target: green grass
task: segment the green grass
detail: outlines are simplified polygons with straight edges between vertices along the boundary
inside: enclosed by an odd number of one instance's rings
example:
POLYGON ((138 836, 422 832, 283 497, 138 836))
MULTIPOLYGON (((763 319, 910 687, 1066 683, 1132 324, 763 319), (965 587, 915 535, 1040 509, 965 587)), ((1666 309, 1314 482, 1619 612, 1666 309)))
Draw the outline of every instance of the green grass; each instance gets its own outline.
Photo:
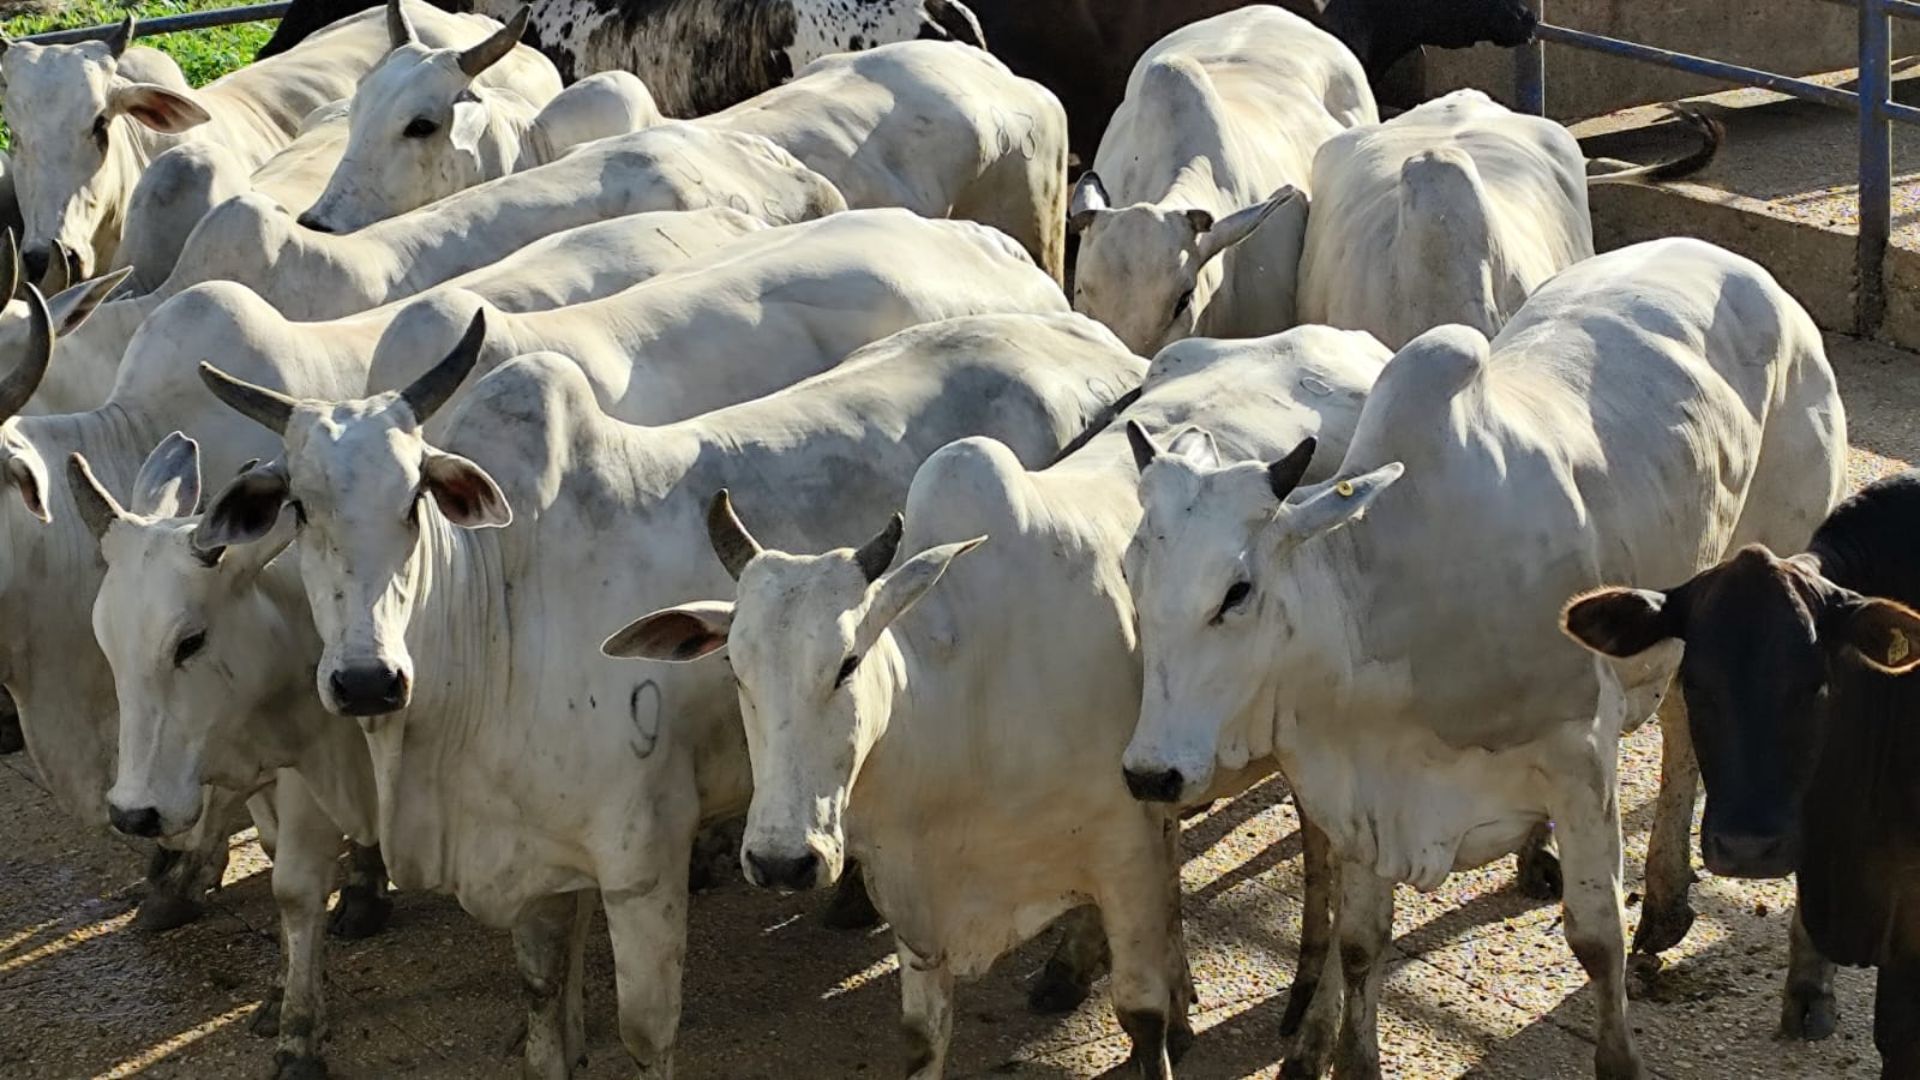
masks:
MULTIPOLYGON (((198 87, 247 63, 272 33, 273 22, 254 22, 207 29, 137 38, 137 44, 162 50, 177 62, 191 85, 198 87)), ((130 6, 105 0, 78 0, 55 11, 24 14, 0 21, 0 30, 12 39, 44 31, 119 22, 129 6, 140 19, 242 5, 250 0, 150 0, 130 6)), ((0 126, 0 149, 10 144, 8 133, 0 126)))

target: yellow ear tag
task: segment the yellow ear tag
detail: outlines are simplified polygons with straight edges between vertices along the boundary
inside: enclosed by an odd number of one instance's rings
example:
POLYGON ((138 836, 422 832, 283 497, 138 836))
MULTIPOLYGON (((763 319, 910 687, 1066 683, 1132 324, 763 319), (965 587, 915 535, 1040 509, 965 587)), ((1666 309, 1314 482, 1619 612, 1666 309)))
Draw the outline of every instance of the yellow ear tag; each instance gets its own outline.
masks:
POLYGON ((1353 484, 1349 481, 1345 480, 1341 480, 1336 483, 1335 490, 1338 495, 1344 498, 1349 498, 1353 496, 1355 492, 1353 484))
POLYGON ((1898 664, 1904 661, 1910 654, 1910 646, 1907 638, 1903 632, 1897 629, 1889 631, 1891 639, 1888 646, 1887 654, 1888 664, 1898 664))

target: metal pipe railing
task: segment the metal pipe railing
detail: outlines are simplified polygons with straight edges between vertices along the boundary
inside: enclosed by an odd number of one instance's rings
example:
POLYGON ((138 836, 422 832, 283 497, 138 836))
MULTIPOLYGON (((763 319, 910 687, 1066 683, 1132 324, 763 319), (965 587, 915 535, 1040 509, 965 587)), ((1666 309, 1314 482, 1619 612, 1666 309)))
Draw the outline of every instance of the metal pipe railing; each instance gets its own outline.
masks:
MULTIPOLYGON (((273 20, 283 17, 291 6, 288 1, 239 7, 208 10, 136 21, 135 37, 140 37, 210 28, 247 22, 273 20)), ((24 37, 20 40, 40 45, 67 44, 103 39, 118 28, 118 23, 45 32, 24 37)))
POLYGON ((1545 115, 1545 42, 1552 42, 1745 86, 1761 88, 1830 107, 1854 111, 1859 117, 1858 236, 1856 253, 1855 332, 1868 336, 1878 330, 1885 318, 1884 261, 1891 220, 1891 123, 1920 124, 1920 109, 1891 100, 1891 22, 1894 17, 1920 19, 1920 0, 1824 0, 1858 9, 1858 92, 1781 74, 1545 23, 1540 0, 1533 0, 1534 12, 1543 16, 1534 42, 1515 50, 1515 97, 1522 111, 1545 115))

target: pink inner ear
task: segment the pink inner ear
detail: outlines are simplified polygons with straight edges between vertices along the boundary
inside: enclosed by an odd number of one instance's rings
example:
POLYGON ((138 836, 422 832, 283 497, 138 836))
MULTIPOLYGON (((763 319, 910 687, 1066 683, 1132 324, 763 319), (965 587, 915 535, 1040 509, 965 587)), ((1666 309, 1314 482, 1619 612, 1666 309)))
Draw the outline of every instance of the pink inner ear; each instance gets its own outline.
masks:
POLYGON ((171 98, 157 97, 153 100, 144 101, 132 107, 128 111, 133 117, 149 127, 162 129, 172 127, 186 120, 185 112, 171 98))

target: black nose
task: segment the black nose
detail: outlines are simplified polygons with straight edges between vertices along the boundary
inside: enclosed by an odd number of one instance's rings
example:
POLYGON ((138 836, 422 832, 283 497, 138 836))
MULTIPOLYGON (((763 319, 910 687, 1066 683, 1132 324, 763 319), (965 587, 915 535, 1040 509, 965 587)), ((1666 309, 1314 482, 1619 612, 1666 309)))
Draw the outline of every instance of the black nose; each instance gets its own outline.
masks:
POLYGON ((389 664, 376 663, 337 669, 328 679, 336 703, 344 714, 351 716, 377 716, 397 711, 406 706, 408 699, 408 680, 406 675, 389 664))
POLYGON ((761 887, 797 891, 814 888, 817 884, 820 858, 811 850, 797 856, 766 855, 749 850, 745 856, 753 884, 761 887))
POLYGON ((1124 772, 1127 789, 1138 800, 1152 802, 1176 802, 1183 791, 1184 779, 1181 773, 1176 769, 1141 771, 1125 768, 1124 772))
POLYGON ((146 807, 130 810, 125 810, 117 806, 110 805, 109 810, 110 821, 115 829, 125 834, 138 837, 153 838, 161 836, 161 816, 156 808, 146 807))
POLYGON ((323 233, 333 233, 334 231, 329 225, 313 216, 311 211, 301 214, 297 219, 297 223, 301 226, 311 230, 323 233))
POLYGON ((1790 833, 1745 833, 1716 830, 1702 830, 1701 845, 1703 861, 1710 872, 1721 876, 1747 878, 1783 878, 1793 873, 1797 866, 1799 847, 1798 837, 1790 833))
POLYGON ((26 282, 37 284, 42 281, 50 263, 51 255, 50 247, 37 247, 21 253, 26 282))

